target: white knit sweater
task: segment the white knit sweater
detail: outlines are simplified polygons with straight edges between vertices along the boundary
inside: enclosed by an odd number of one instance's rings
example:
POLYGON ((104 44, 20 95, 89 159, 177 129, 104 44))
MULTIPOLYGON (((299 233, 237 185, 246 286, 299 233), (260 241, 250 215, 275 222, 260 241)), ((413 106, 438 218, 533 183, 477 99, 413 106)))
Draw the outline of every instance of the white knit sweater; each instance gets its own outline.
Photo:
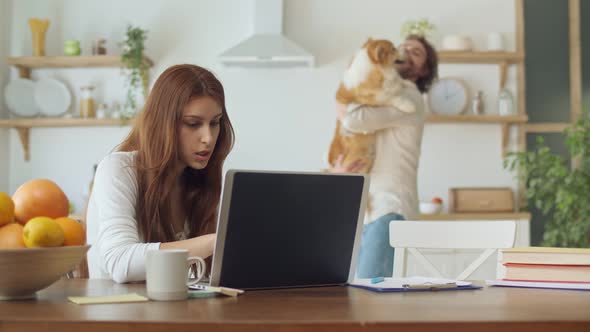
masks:
POLYGON ((146 251, 151 250, 158 250, 161 243, 142 243, 139 236, 135 210, 138 190, 135 170, 133 169, 135 152, 115 152, 105 157, 99 164, 97 168, 87 211, 87 233, 88 243, 92 245, 88 253, 89 274, 91 278, 110 278, 117 282, 124 282, 145 280, 145 269, 146 251))
POLYGON ((343 128, 356 133, 376 133, 376 156, 370 174, 370 199, 371 209, 365 217, 365 223, 373 221, 379 217, 391 212, 400 214, 408 220, 414 220, 418 215, 417 171, 418 169, 425 115, 424 99, 414 84, 407 82, 401 94, 416 105, 416 113, 404 113, 392 107, 374 107, 354 105, 349 105, 348 111, 342 122, 343 128))

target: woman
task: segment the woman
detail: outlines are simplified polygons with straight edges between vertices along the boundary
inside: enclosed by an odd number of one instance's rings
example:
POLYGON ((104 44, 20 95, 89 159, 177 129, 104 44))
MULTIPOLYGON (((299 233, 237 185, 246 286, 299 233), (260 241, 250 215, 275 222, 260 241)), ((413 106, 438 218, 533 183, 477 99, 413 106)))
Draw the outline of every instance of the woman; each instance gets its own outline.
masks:
POLYGON ((87 214, 88 238, 92 246, 89 255, 91 277, 110 278, 119 283, 145 280, 145 259, 147 250, 168 249, 187 249, 190 256, 210 257, 214 248, 216 220, 221 191, 223 162, 233 146, 234 132, 226 111, 223 87, 213 74, 198 66, 185 64, 173 66, 164 71, 158 79, 148 97, 143 111, 139 114, 132 131, 115 152, 104 158, 97 168, 87 214))

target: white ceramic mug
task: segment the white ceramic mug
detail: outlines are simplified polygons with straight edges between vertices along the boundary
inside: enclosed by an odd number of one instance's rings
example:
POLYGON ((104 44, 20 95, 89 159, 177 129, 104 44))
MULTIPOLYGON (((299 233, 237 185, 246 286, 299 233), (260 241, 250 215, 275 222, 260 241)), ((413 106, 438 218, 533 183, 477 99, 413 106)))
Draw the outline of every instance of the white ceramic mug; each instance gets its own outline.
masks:
POLYGON ((161 250, 152 250, 147 252, 146 263, 146 285, 148 297, 153 300, 166 301, 182 300, 187 299, 188 295, 187 286, 198 283, 205 275, 206 267, 205 261, 200 257, 188 257, 188 250, 180 249, 165 249, 161 250), (189 279, 189 269, 191 264, 197 264, 196 278, 189 279))

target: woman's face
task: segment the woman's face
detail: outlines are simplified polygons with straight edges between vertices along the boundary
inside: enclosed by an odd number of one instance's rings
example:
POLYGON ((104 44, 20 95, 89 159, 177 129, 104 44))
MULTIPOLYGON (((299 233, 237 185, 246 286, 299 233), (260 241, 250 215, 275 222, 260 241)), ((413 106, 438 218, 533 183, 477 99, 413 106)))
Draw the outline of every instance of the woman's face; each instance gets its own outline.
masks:
POLYGON ((179 132, 180 157, 183 164, 194 169, 202 169, 206 167, 214 149, 220 132, 220 122, 222 115, 222 109, 218 103, 212 98, 208 96, 203 96, 192 100, 186 105, 183 111, 179 132))

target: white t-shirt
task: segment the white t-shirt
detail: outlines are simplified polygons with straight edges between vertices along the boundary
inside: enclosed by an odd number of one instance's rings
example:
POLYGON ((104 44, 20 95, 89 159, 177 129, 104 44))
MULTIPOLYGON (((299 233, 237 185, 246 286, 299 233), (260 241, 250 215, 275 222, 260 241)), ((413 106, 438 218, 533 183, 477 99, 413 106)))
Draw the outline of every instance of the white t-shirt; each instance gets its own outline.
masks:
POLYGON ((370 173, 370 211, 365 217, 365 223, 373 221, 377 218, 389 213, 396 213, 402 215, 408 220, 414 220, 418 215, 417 171, 418 169, 425 115, 425 110, 423 97, 413 83, 405 81, 405 86, 402 92, 402 96, 413 102, 416 108, 415 113, 407 113, 400 111, 393 107, 376 107, 353 105, 349 105, 348 112, 342 120, 342 126, 349 131, 356 133, 376 133, 376 153, 374 162, 370 173))
MULTIPOLYGON (((144 243, 140 240, 135 210, 137 199, 138 188, 135 170, 133 166, 136 152, 114 152, 105 157, 98 165, 94 179, 93 187, 88 206, 86 219, 88 243, 92 245, 88 253, 88 262, 90 278, 108 278, 120 283, 145 280, 145 267, 146 251, 151 250, 158 250, 161 243, 144 243)), ((186 222, 184 232, 176 235, 177 239, 186 238, 187 230, 186 222)))

